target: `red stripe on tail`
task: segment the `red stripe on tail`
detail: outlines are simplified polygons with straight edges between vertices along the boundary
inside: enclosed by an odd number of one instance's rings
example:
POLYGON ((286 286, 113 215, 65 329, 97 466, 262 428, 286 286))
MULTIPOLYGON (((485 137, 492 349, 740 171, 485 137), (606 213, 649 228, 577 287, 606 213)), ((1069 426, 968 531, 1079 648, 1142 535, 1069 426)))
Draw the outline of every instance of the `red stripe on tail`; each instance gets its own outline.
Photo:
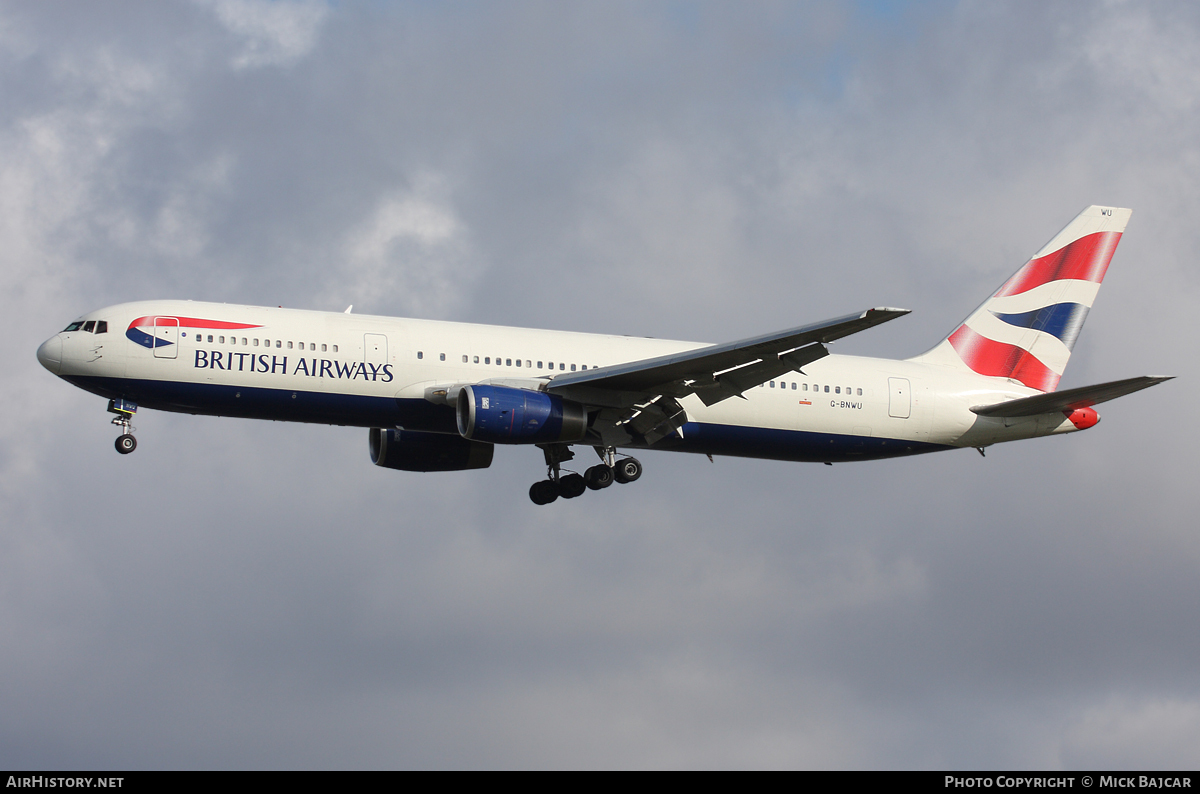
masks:
POLYGON ((1016 346, 992 340, 979 334, 964 324, 949 337, 949 341, 964 363, 972 370, 980 375, 1013 378, 1030 387, 1045 392, 1054 391, 1061 376, 1047 367, 1028 351, 1016 346))
POLYGON ((1031 260, 1000 288, 994 297, 1019 294, 1052 281, 1067 279, 1083 280, 1098 283, 1102 282, 1120 237, 1121 232, 1096 232, 1083 237, 1046 256, 1031 260))

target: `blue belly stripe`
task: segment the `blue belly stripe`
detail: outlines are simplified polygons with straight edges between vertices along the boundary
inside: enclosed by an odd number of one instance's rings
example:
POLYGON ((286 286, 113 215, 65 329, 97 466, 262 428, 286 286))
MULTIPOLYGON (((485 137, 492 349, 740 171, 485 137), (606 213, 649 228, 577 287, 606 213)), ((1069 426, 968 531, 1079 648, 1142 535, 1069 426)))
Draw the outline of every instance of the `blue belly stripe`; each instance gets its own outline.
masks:
MULTIPOLYGON (((131 399, 141 407, 180 413, 364 427, 403 427, 410 430, 458 434, 454 408, 417 398, 411 399, 213 384, 84 376, 65 377, 76 386, 109 399, 131 399)), ((691 422, 683 426, 684 439, 671 435, 650 449, 799 462, 844 462, 898 457, 950 449, 947 445, 893 439, 803 431, 691 422)))

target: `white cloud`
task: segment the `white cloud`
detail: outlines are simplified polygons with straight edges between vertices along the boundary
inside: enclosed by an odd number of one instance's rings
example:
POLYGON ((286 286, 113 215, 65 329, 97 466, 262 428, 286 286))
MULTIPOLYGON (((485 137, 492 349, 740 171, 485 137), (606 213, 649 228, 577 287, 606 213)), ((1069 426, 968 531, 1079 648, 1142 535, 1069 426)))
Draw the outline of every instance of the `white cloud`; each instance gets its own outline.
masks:
POLYGON ((1093 68, 1109 96, 1133 95, 1149 101, 1144 107, 1153 107, 1159 112, 1174 114, 1193 110, 1200 99, 1200 54, 1194 45, 1193 28, 1181 23, 1174 11, 1134 4, 1123 4, 1112 9, 1113 13, 1100 16, 1090 25, 1063 32, 1064 38, 1084 34, 1077 51, 1081 60, 1093 68))
POLYGON ((324 300, 326 304, 355 304, 360 307, 400 314, 449 318, 468 292, 468 282, 473 270, 468 231, 448 200, 442 180, 426 175, 416 180, 415 188, 386 195, 378 201, 370 216, 349 234, 344 244, 341 263, 332 269, 324 300))
POLYGON ((65 18, 50 4, 6 4, 1 14, 0 137, 0 396, 12 415, 0 437, 0 626, 21 642, 4 652, 13 685, 0 690, 0 760, 22 765, 422 765, 1086 765, 1195 763, 1196 547, 1189 444, 1197 423, 1170 403, 1189 380, 1197 206, 1194 23, 1168 24, 1134 6, 1090 9, 1057 36, 1055 9, 966 3, 923 25, 845 30, 832 76, 813 60, 763 54, 801 51, 813 11, 739 12, 737 37, 699 5, 664 32, 640 4, 475 7, 446 14, 441 6, 208 2, 65 18), (916 308, 913 319, 845 343, 853 353, 934 341, 1085 203, 1126 199, 1137 211, 1069 374, 1095 362, 1095 380, 1165 370, 1180 381, 1107 405, 1101 427, 1076 437, 857 466, 830 467, 647 453, 644 480, 537 509, 524 496, 543 464, 537 448, 502 448, 489 471, 419 475, 370 467, 361 430, 141 412, 137 455, 116 456, 102 399, 56 380, 33 360, 35 346, 79 310, 161 293, 468 320, 490 310, 515 323, 604 330, 731 338, 884 302, 916 308), (293 63, 320 58, 320 83, 287 71, 231 71, 293 63), (844 73, 862 91, 838 95, 844 73))
MULTIPOLYGON (((74 102, 54 101, 6 119, 0 131, 0 147, 6 154, 0 161, 0 315, 9 322, 23 316, 32 319, 6 335, 15 343, 0 350, 0 367, 15 376, 0 380, 0 398, 9 404, 21 404, 25 422, 8 424, 0 433, 4 454, 0 456, 0 485, 7 493, 19 493, 36 474, 36 459, 16 451, 36 447, 39 423, 74 400, 58 392, 44 398, 36 397, 46 375, 29 354, 39 343, 83 310, 92 309, 100 284, 113 275, 102 273, 94 257, 100 247, 94 233, 111 234, 121 227, 122 203, 109 201, 113 188, 108 179, 108 159, 130 132, 153 118, 159 122, 175 111, 166 80, 141 61, 106 46, 91 50, 43 53, 48 77, 60 95, 74 97, 74 102)), ((129 233, 129 246, 145 246, 144 235, 129 233)), ((14 48, 40 53, 36 38, 14 48)))
POLYGON ((269 0, 205 0, 204 4, 209 6, 228 30, 242 39, 241 49, 231 63, 238 69, 265 66, 288 66, 307 56, 315 47, 320 29, 328 14, 328 7, 318 0, 304 0, 296 2, 273 2, 269 0))
POLYGON ((1070 767, 1111 769, 1128 768, 1195 769, 1200 763, 1200 701, 1174 698, 1143 698, 1115 696, 1105 702, 1086 709, 1066 731, 1063 744, 1064 761, 1070 767))

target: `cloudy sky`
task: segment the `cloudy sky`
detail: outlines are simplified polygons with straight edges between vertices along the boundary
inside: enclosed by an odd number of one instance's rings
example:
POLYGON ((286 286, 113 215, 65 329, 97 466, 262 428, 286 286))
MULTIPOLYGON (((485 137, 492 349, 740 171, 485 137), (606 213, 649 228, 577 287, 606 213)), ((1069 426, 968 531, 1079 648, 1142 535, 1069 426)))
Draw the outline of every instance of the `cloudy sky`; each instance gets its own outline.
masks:
POLYGON ((1195 453, 1200 423, 1184 398, 1196 380, 1200 174, 1200 8, 1193 3, 630 2, 340 3, 228 0, 94 4, 0 0, 0 391, 8 412, 0 437, 0 768, 481 767, 1196 768, 1200 763, 1200 548, 1195 453), (187 298, 595 331, 721 342, 885 304, 913 309, 911 316, 839 343, 835 352, 904 357, 928 349, 1068 221, 1090 203, 1133 207, 1135 212, 1062 384, 1067 387, 1150 373, 1179 379, 1102 407, 1103 423, 1087 433, 903 460, 831 467, 647 453, 642 481, 538 509, 525 494, 543 469, 536 449, 500 449, 490 470, 421 476, 371 467, 365 430, 139 413, 137 454, 118 457, 103 400, 58 381, 36 363, 36 346, 84 311, 132 299, 187 298))

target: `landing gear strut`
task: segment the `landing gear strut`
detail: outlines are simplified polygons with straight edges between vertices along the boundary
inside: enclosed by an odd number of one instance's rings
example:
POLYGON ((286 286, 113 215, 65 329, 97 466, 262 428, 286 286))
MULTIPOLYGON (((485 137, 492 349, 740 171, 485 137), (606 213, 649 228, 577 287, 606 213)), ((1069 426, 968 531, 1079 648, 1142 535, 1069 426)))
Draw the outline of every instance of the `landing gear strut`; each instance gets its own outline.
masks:
POLYGON ((548 475, 547 479, 534 483, 529 490, 530 499, 536 504, 543 505, 554 501, 560 496, 567 499, 579 497, 588 489, 599 490, 609 487, 614 481, 622 483, 632 482, 640 477, 643 469, 639 461, 633 458, 615 459, 616 451, 614 447, 594 447, 602 462, 587 469, 582 476, 576 473, 561 474, 561 464, 575 457, 567 444, 541 445, 545 457, 548 475))
POLYGON ((108 411, 116 415, 110 422, 121 428, 121 434, 116 440, 114 445, 118 453, 125 455, 135 451, 137 444, 136 438, 132 434, 132 418, 138 409, 136 403, 121 399, 109 400, 108 411))

